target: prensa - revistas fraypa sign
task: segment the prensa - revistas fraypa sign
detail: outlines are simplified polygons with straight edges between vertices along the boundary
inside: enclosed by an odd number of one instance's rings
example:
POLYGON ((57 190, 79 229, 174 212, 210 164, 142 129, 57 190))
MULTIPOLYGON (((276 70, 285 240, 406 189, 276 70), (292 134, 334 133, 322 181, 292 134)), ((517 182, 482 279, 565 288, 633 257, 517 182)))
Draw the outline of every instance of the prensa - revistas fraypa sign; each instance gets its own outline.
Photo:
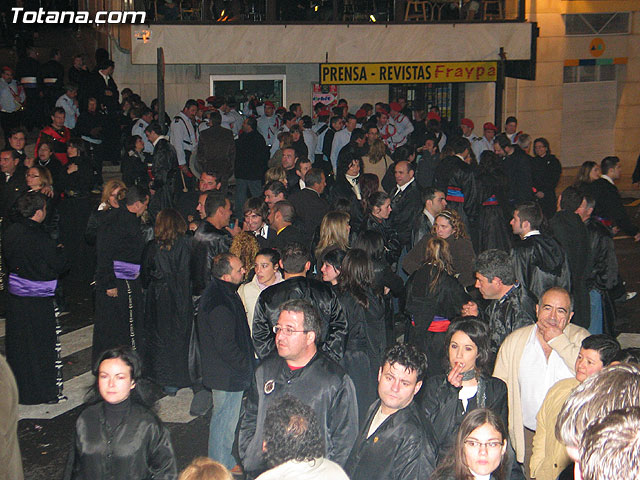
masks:
POLYGON ((478 82, 495 82, 497 78, 497 62, 426 62, 422 63, 363 63, 351 64, 343 63, 329 64, 320 64, 320 84, 344 85, 363 84, 389 84, 422 83, 478 82))

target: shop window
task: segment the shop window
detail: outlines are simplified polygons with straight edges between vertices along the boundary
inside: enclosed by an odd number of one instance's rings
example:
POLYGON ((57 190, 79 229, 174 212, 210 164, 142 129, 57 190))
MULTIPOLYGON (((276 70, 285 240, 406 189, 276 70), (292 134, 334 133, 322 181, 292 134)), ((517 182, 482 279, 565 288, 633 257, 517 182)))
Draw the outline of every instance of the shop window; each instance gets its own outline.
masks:
POLYGON ((243 111, 248 104, 249 100, 254 97, 261 102, 270 101, 274 104, 276 108, 280 106, 286 106, 286 76, 282 74, 263 75, 210 75, 210 89, 211 95, 234 99, 238 107, 238 111, 243 111))
POLYGON ((616 65, 610 64, 612 65, 593 65, 571 66, 564 66, 564 73, 563 82, 566 83, 601 82, 606 81, 616 81, 616 65))
POLYGON ((627 12, 619 12, 615 13, 574 14, 564 14, 565 35, 595 35, 618 34, 628 34, 630 31, 630 14, 627 12))

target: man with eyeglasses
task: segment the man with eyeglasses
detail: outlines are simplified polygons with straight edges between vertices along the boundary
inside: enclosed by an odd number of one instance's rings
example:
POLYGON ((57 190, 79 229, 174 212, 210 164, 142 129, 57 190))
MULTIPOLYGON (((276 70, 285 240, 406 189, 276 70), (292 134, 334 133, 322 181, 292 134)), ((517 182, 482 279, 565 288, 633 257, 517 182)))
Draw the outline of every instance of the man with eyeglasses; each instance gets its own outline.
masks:
POLYGON ((264 360, 257 368, 245 404, 245 410, 240 425, 238 443, 239 451, 247 478, 254 478, 268 468, 264 461, 263 450, 264 421, 267 409, 285 395, 291 395, 310 407, 315 411, 320 429, 327 449, 327 458, 343 466, 356 438, 358 421, 357 401, 353 382, 341 367, 318 348, 322 330, 320 315, 316 308, 307 299, 292 299, 280 305, 276 324, 271 328, 276 336, 277 355, 272 355, 264 360))

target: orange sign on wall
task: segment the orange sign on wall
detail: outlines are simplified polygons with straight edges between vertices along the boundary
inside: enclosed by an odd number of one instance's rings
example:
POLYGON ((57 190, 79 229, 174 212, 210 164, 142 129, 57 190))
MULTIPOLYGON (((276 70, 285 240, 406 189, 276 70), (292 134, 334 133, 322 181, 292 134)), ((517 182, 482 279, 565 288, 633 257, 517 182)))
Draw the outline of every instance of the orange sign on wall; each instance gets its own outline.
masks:
POLYGON ((604 41, 600 38, 594 38, 590 43, 589 49, 592 56, 597 57, 601 57, 604 52, 606 47, 604 41))

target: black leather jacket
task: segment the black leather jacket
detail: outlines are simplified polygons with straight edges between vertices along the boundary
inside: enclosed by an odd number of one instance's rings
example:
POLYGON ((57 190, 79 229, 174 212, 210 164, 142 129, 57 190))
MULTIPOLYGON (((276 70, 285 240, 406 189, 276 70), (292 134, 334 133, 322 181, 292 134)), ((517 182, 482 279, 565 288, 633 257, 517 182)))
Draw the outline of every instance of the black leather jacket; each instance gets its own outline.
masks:
POLYGON ((371 230, 376 231, 383 235, 385 251, 385 257, 389 265, 394 265, 399 259, 402 248, 397 231, 393 228, 388 220, 384 220, 380 222, 375 219, 372 214, 368 214, 362 227, 362 231, 371 230))
POLYGON ((213 258, 220 253, 228 252, 232 242, 232 236, 227 230, 220 230, 207 221, 203 221, 197 229, 193 238, 191 259, 190 264, 192 287, 192 293, 195 297, 201 295, 203 291, 211 280, 211 269, 213 258))
POLYGON ((281 357, 274 355, 263 361, 256 370, 253 383, 250 389, 244 405, 244 412, 240 424, 238 443, 239 452, 245 471, 254 477, 268 468, 263 459, 263 427, 267 409, 285 394, 292 395, 312 408, 316 414, 321 433, 325 441, 327 458, 343 466, 356 439, 358 420, 356 394, 352 381, 342 368, 322 352, 318 352, 305 367, 292 371, 281 357))
POLYGON ((129 411, 119 425, 112 429, 107 425, 103 402, 87 407, 76 420, 76 433, 64 478, 76 480, 85 479, 120 480, 126 478, 132 480, 144 480, 153 478, 159 480, 177 480, 177 468, 169 432, 159 419, 144 406, 131 402, 129 411))
POLYGON ((284 302, 291 299, 307 299, 319 310, 322 323, 322 336, 318 346, 337 362, 342 358, 344 350, 347 331, 347 320, 335 293, 328 285, 320 281, 303 277, 293 277, 265 289, 260 295, 256 304, 254 313, 252 335, 255 349, 260 359, 264 359, 275 351, 275 335, 271 328, 276 325, 279 314, 279 306, 284 302))
POLYGON ((531 236, 516 243, 511 252, 517 281, 524 285, 538 298, 548 289, 554 286, 559 286, 571 292, 571 282, 569 266, 566 253, 558 241, 546 234, 540 234, 531 236))
POLYGON ((380 399, 371 405, 368 415, 349 458, 345 469, 352 480, 368 480, 372 479, 401 480, 428 479, 434 471, 438 452, 434 428, 415 401, 388 417, 368 439, 367 435, 372 421, 380 405, 380 399))
POLYGON ((593 269, 589 274, 586 281, 588 289, 597 289, 602 292, 613 288, 616 284, 618 277, 618 264, 613 243, 613 236, 610 230, 595 218, 592 217, 587 220, 586 224, 589 235, 594 262, 593 269))

